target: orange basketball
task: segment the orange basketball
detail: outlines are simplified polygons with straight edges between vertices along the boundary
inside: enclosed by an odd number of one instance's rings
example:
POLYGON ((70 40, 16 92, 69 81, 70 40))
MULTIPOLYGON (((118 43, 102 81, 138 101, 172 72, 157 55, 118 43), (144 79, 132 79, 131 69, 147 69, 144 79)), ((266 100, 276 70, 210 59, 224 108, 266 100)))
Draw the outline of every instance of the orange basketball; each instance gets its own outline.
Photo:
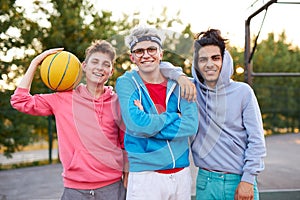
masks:
POLYGON ((40 68, 40 72, 41 78, 43 82, 46 86, 52 90, 57 91, 67 91, 71 90, 77 86, 81 80, 82 74, 81 64, 78 58, 73 54, 66 51, 62 51, 55 54, 52 54, 46 57, 43 61, 40 68))

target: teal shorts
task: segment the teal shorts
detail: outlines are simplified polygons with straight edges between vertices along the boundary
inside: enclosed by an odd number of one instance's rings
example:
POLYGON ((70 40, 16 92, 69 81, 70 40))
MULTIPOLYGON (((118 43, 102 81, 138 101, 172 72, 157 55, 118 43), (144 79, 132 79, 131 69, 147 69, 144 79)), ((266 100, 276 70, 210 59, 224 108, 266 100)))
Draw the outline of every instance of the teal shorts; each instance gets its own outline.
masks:
MULTIPOLYGON (((241 180, 241 175, 233 174, 228 174, 220 172, 213 172, 205 170, 199 168, 198 173, 196 184, 196 200, 232 200, 234 199, 235 191, 237 187, 241 180)), ((259 195, 256 181, 255 180, 254 187, 254 200, 259 200, 259 195)))

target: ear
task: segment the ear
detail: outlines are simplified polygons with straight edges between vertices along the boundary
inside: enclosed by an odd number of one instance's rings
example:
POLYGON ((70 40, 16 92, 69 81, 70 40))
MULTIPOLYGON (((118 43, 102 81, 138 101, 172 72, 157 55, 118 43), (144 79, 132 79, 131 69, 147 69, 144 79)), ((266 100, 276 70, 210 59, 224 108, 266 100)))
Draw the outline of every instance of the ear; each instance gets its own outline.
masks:
POLYGON ((110 72, 109 77, 111 77, 113 75, 114 71, 114 67, 112 65, 112 68, 110 72))
POLYGON ((162 48, 159 54, 160 60, 164 59, 163 58, 163 51, 162 48))
POLYGON ((130 55, 130 59, 135 65, 135 59, 133 55, 131 53, 130 55))
POLYGON ((82 71, 85 72, 86 72, 86 62, 84 60, 81 64, 82 71))

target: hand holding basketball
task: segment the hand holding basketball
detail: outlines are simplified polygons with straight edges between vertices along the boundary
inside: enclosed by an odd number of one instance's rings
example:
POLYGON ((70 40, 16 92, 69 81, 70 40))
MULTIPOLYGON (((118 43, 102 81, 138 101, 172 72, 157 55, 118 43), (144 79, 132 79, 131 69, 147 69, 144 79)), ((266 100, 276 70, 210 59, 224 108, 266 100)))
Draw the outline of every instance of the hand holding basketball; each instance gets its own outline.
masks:
POLYGON ((31 62, 32 63, 36 66, 40 65, 44 59, 48 56, 52 54, 59 53, 57 52, 63 51, 64 48, 52 48, 54 49, 49 49, 43 52, 34 58, 31 62))

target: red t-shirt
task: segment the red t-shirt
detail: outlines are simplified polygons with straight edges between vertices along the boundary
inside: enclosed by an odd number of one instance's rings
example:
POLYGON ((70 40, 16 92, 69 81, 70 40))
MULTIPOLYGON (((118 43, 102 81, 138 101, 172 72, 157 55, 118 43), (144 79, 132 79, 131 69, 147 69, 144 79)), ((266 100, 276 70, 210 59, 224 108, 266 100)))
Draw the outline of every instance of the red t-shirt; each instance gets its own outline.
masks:
POLYGON ((149 82, 144 82, 149 92, 150 96, 156 107, 159 114, 160 113, 165 112, 166 108, 166 101, 165 103, 166 98, 167 84, 167 80, 166 80, 161 83, 157 84, 147 83, 149 82))
MULTIPOLYGON (((166 100, 167 84, 167 80, 166 80, 161 83, 157 84, 155 84, 149 83, 144 81, 145 84, 147 89, 149 92, 151 98, 155 105, 158 112, 159 113, 165 112, 166 108, 166 100)), ((182 170, 184 168, 175 168, 175 169, 157 170, 155 171, 157 172, 165 174, 168 174, 175 173, 182 170)))

